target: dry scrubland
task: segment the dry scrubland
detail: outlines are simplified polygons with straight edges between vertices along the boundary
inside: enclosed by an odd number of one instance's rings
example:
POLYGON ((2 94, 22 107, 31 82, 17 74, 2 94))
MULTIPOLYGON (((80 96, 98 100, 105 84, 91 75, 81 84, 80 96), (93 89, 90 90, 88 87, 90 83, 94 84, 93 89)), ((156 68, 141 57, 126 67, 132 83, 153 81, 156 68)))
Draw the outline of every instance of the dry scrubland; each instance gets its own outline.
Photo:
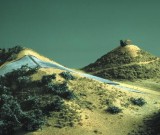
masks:
MULTIPOLYGON (((29 132, 25 132, 21 130, 16 131, 15 135, 83 135, 94 135, 98 134, 105 135, 153 135, 156 133, 152 131, 160 132, 158 128, 160 124, 160 122, 155 125, 149 122, 152 122, 154 117, 158 115, 157 121, 159 121, 159 117, 160 103, 159 98, 160 94, 158 90, 159 86, 154 84, 154 88, 152 87, 147 87, 144 85, 148 83, 146 79, 141 85, 137 82, 125 81, 124 80, 120 82, 121 85, 136 89, 144 93, 137 93, 131 92, 106 84, 93 80, 85 78, 76 74, 70 74, 75 78, 69 79, 65 78, 60 75, 64 71, 52 68, 41 68, 34 73, 29 76, 31 82, 23 89, 15 89, 12 84, 10 87, 16 90, 16 96, 18 96, 22 91, 29 90, 28 94, 34 94, 40 99, 41 107, 45 113, 45 106, 49 105, 55 100, 55 96, 59 97, 58 103, 59 107, 56 111, 51 109, 54 106, 49 106, 46 111, 50 108, 49 116, 45 115, 45 121, 42 127, 35 131, 29 132), (66 84, 65 88, 69 89, 69 93, 71 97, 67 98, 62 94, 57 92, 57 95, 50 90, 50 86, 55 86, 59 89, 60 84, 66 84), (49 85, 47 84, 42 85, 43 76, 49 76, 55 74, 55 78, 49 79, 50 81, 49 85), (32 86, 32 82, 34 82, 33 88, 32 86), (74 94, 74 97, 71 96, 74 94), (149 124, 153 125, 151 126, 149 124)), ((14 61, 26 55, 32 55, 44 61, 57 63, 29 49, 26 49, 19 52, 15 58, 10 61, 14 61)), ((139 51, 139 48, 133 46, 123 49, 124 53, 128 52, 132 53, 132 57, 136 57, 138 53, 133 53, 133 50, 139 51), (132 51, 128 51, 132 49, 132 51), (128 50, 126 49, 131 48, 128 50)), ((159 82, 159 79, 156 79, 156 82, 159 82)), ((4 65, 8 62, 6 61, 4 65)))
MULTIPOLYGON (((76 79, 67 82, 69 89, 73 91, 78 98, 70 101, 65 101, 65 104, 71 109, 73 109, 78 117, 78 121, 76 119, 74 125, 61 128, 55 128, 55 116, 49 118, 46 125, 41 128, 43 129, 32 133, 28 133, 28 134, 42 135, 46 134, 47 135, 82 135, 80 134, 89 135, 99 134, 106 135, 124 135, 129 133, 133 134, 137 134, 138 130, 143 128, 143 120, 157 112, 160 107, 160 102, 158 102, 160 93, 153 93, 152 91, 148 90, 146 94, 142 94, 130 92, 118 89, 106 84, 80 77, 81 76, 76 76, 76 79), (141 97, 147 102, 144 106, 139 106, 133 105, 130 99, 133 98, 138 98, 141 97), (112 114, 106 111, 107 108, 113 105, 119 107, 123 111, 117 114, 112 114)), ((65 80, 59 76, 60 70, 48 69, 41 69, 37 74, 33 75, 33 79, 40 79, 42 75, 50 73, 57 73, 57 82, 59 83, 65 80)), ((141 88, 138 89, 144 92, 141 88)), ((128 85, 127 85, 129 87, 133 87, 128 85)))

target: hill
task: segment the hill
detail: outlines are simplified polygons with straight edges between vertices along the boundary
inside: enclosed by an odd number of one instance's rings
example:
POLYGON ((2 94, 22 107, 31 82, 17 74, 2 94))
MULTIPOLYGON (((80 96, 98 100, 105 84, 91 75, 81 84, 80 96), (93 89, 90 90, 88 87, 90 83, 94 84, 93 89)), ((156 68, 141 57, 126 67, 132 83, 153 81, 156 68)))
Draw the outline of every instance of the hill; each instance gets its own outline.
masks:
MULTIPOLYGON (((154 129, 146 128, 144 120, 149 122, 153 115, 155 119, 155 113, 158 114, 160 106, 159 97, 160 93, 152 90, 128 85, 122 83, 118 85, 115 83, 107 83, 108 81, 104 82, 104 80, 99 78, 95 81, 95 77, 91 76, 69 69, 45 57, 30 49, 24 48, 16 53, 2 54, 8 58, 14 56, 11 60, 5 59, 0 67, 0 71, 5 69, 8 72, 0 76, 0 135, 6 135, 15 133, 17 135, 71 135, 82 135, 80 134, 89 135, 99 134, 106 135, 128 135, 126 134, 136 135, 142 133, 154 134, 156 125, 152 125, 154 129), (11 67, 12 71, 8 69, 8 65, 11 67)), ((11 52, 15 52, 13 47, 11 52)))
POLYGON ((126 80, 143 79, 155 78, 159 78, 160 74, 160 67, 159 69, 160 63, 160 58, 153 55, 141 49, 137 46, 132 44, 130 40, 125 40, 127 41, 121 41, 120 44, 121 42, 120 46, 111 51, 104 55, 93 63, 81 69, 84 70, 84 71, 104 78, 113 79, 122 79, 126 80))

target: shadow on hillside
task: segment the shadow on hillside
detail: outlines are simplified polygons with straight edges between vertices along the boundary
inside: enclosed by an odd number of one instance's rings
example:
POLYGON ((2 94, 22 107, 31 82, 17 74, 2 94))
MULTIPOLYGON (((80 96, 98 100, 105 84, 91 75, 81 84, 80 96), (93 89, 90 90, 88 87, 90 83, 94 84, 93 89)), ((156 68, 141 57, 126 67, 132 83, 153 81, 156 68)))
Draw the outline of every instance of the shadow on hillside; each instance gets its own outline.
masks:
POLYGON ((128 134, 129 135, 160 135, 160 112, 159 112, 157 113, 156 113, 151 116, 144 119, 144 124, 143 126, 139 126, 139 129, 138 130, 128 134))
POLYGON ((146 126, 146 131, 151 131, 151 134, 154 135, 160 135, 160 112, 159 112, 155 114, 150 118, 148 118, 148 119, 144 121, 146 126))

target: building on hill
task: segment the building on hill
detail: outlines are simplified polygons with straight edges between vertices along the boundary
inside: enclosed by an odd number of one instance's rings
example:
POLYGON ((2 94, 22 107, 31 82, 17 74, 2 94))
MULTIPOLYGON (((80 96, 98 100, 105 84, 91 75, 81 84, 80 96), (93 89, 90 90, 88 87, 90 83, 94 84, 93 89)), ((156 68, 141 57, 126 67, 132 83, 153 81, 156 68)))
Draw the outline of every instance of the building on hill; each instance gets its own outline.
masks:
POLYGON ((132 43, 132 41, 128 39, 126 40, 120 40, 120 46, 123 47, 127 45, 131 45, 132 43))

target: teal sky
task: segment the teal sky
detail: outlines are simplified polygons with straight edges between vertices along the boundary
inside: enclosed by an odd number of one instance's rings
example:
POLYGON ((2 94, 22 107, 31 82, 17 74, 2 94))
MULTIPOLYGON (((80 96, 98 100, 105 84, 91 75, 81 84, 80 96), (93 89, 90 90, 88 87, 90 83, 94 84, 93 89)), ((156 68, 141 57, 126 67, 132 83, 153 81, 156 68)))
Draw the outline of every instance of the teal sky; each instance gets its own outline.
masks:
POLYGON ((133 43, 155 55, 160 56, 160 1, 158 0, 0 0, 0 48, 6 48, 18 45, 29 47, 46 56, 68 67, 77 68, 85 66, 94 61, 101 56, 119 45, 119 39, 131 39, 133 43))

